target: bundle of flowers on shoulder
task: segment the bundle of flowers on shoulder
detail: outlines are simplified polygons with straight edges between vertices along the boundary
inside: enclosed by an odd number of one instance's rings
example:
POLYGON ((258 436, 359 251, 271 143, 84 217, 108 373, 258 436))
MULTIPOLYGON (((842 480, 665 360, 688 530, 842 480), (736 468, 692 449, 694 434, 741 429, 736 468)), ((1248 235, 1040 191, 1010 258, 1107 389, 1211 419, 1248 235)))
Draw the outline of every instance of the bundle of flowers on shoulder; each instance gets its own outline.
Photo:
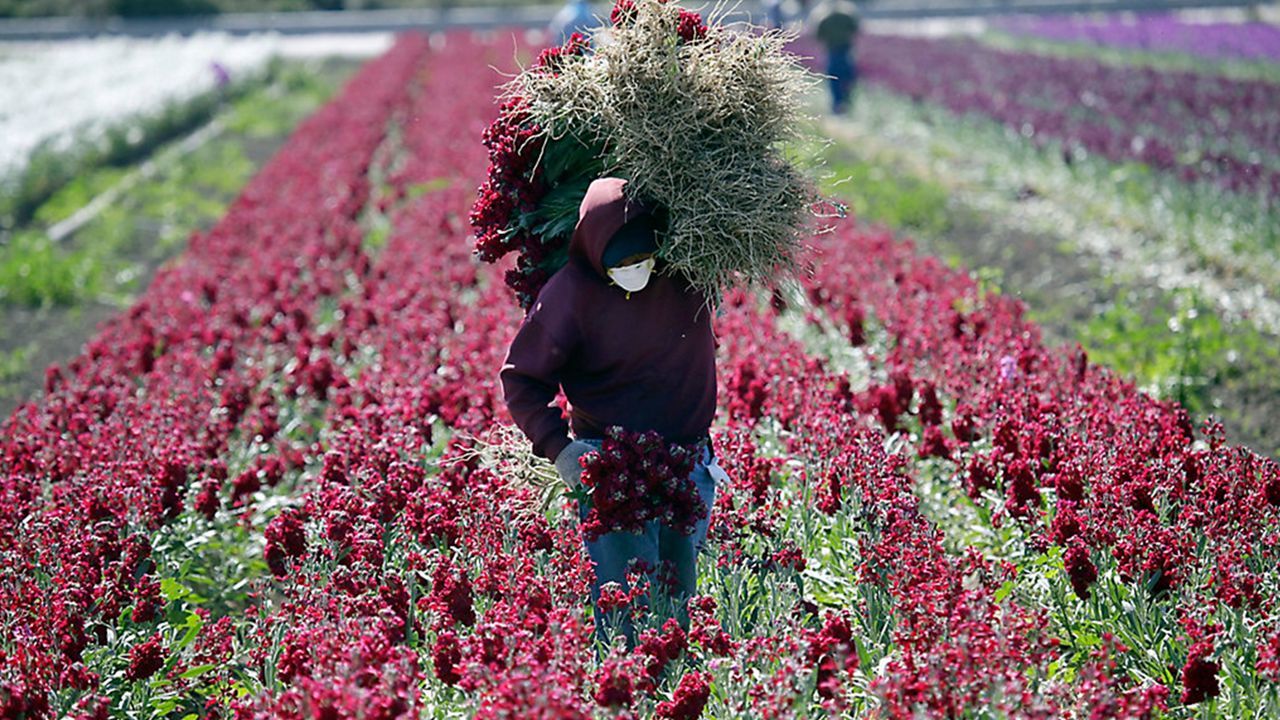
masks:
POLYGON ((441 462, 457 464, 476 464, 492 472, 513 491, 508 495, 513 511, 522 516, 545 515, 560 498, 567 496, 580 500, 580 495, 585 495, 583 489, 572 490, 566 487, 552 463, 536 455, 527 439, 513 424, 497 423, 479 435, 460 433, 459 437, 469 442, 470 449, 441 462))
POLYGON ((518 253, 516 270, 505 277, 525 308, 563 260, 578 209, 570 200, 580 197, 590 179, 607 175, 627 178, 631 194, 668 211, 667 230, 656 255, 686 276, 691 286, 709 299, 737 285, 768 285, 792 271, 803 256, 818 192, 810 172, 821 165, 821 157, 807 153, 817 122, 805 114, 806 96, 822 82, 789 50, 795 35, 729 21, 736 1, 715 3, 707 18, 667 0, 617 0, 607 29, 590 38, 575 34, 563 45, 544 50, 536 63, 502 87, 502 111, 486 134, 491 170, 471 213, 480 258, 491 263, 510 252, 518 253))

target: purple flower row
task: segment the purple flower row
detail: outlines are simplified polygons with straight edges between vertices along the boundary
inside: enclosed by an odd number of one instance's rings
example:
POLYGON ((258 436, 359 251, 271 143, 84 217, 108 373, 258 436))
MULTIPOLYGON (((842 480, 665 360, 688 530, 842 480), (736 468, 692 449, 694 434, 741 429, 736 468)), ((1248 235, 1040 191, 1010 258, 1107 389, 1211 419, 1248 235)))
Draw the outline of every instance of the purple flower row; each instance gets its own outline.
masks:
POLYGON ((1051 40, 1088 43, 1097 45, 1165 52, 1176 52, 1210 58, 1280 61, 1280 27, 1266 23, 1189 23, 1165 14, 1146 14, 1133 17, 1084 18, 1068 16, 1024 17, 1004 19, 995 24, 998 28, 1015 34, 1033 36, 1051 40))
POLYGON ((946 38, 934 39, 870 35, 860 42, 858 56, 865 79, 918 100, 933 102, 959 113, 973 113, 993 118, 1038 143, 1056 142, 1116 161, 1134 161, 1177 174, 1185 181, 1206 180, 1235 192, 1257 193, 1269 200, 1280 196, 1280 109, 1280 85, 1254 80, 1238 80, 1192 73, 1126 66, 995 49, 969 39, 946 38))

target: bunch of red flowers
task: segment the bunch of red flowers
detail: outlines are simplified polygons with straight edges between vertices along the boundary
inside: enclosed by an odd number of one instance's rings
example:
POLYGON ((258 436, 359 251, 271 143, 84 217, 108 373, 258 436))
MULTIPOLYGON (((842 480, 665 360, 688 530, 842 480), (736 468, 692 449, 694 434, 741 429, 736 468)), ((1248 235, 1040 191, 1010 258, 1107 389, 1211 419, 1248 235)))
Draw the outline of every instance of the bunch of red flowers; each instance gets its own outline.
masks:
POLYGON ((708 29, 699 13, 685 10, 681 10, 679 14, 677 33, 683 42, 695 42, 706 38, 708 29))
MULTIPOLYGON (((677 34, 682 42, 692 42, 706 38, 708 29, 700 13, 681 9, 678 14, 677 34)), ((627 26, 635 21, 638 13, 634 0, 617 0, 610 14, 610 23, 615 26, 627 26)), ((658 0, 664 4, 667 0, 658 0)))
POLYGON ((600 451, 586 454, 581 460, 583 471, 581 480, 589 492, 590 509, 582 530, 588 539, 594 540, 611 531, 638 532, 651 520, 658 520, 687 534, 692 533, 699 519, 708 511, 690 477, 698 458, 695 447, 668 443, 656 432, 633 433, 615 426, 608 429, 600 451))
POLYGON ((536 162, 542 148, 538 136, 540 129, 532 120, 527 104, 517 97, 500 105, 499 114, 483 133, 483 143, 488 151, 490 162, 487 179, 479 190, 479 196, 471 211, 470 220, 476 232, 476 253, 481 260, 492 263, 512 250, 519 250, 530 238, 512 229, 516 214, 533 210, 545 191, 536 162))
MULTIPOLYGON (((527 100, 514 98, 502 104, 498 115, 486 129, 482 139, 490 159, 487 177, 470 212, 470 221, 475 233, 475 253, 482 261, 494 263, 512 251, 518 253, 516 267, 505 273, 505 282, 515 293, 522 308, 530 307, 539 290, 563 261, 563 251, 567 246, 571 227, 550 232, 537 215, 539 205, 557 178, 544 177, 544 157, 550 143, 543 134, 543 129, 532 117, 527 100)), ((533 71, 558 74, 569 58, 585 55, 590 49, 589 39, 575 32, 563 45, 542 50, 534 65, 533 71)))

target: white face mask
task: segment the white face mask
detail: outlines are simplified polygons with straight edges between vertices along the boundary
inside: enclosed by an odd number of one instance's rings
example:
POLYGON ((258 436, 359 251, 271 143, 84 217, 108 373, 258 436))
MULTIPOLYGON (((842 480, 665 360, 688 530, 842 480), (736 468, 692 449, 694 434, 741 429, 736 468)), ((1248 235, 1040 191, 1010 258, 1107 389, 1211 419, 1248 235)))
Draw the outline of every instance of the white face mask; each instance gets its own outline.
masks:
POLYGON ((637 263, 608 269, 607 273, 611 280, 620 287, 628 292, 636 292, 642 289, 647 285, 655 265, 655 259, 651 257, 637 263))

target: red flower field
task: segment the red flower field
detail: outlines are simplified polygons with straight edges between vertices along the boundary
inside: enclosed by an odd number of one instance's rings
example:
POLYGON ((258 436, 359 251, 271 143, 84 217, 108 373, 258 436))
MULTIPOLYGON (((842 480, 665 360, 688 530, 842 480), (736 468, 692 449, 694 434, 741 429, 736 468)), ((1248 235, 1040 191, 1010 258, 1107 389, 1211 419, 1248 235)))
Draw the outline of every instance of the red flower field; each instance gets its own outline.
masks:
MULTIPOLYGON (((985 292, 971 276, 915 251, 910 241, 847 219, 816 235, 802 294, 733 292, 718 312, 720 407, 713 445, 732 482, 719 490, 689 628, 620 589, 604 601, 635 618, 637 648, 596 648, 589 589, 590 569, 571 501, 540 515, 530 490, 476 459, 475 438, 505 422, 497 369, 523 313, 502 278, 513 265, 476 259, 469 214, 489 161, 481 136, 497 113, 493 88, 515 64, 510 34, 403 37, 303 125, 210 232, 198 234, 134 306, 104 326, 78 357, 47 372, 46 392, 4 421, 0 444, 0 717, 754 718, 819 717, 1250 717, 1280 710, 1279 468, 1273 460, 1225 443, 1215 426, 1196 428, 1181 407, 1147 397, 1075 348, 1048 348, 1016 299, 985 292)), ((537 50, 518 45, 525 65, 537 50)))

